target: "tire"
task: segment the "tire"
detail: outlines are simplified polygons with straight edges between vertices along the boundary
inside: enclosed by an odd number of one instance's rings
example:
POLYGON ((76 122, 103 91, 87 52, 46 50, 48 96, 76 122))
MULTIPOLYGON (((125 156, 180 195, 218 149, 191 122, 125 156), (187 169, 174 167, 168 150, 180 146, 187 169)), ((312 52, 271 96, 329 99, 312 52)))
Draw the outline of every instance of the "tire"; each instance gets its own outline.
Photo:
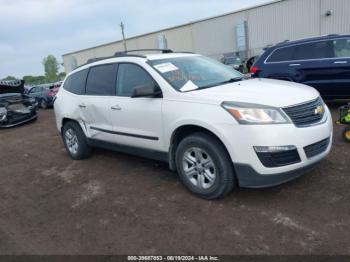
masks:
POLYGON ((349 144, 350 142, 350 127, 346 127, 343 132, 343 137, 344 141, 348 142, 349 144))
POLYGON ((48 105, 45 99, 42 99, 40 102, 40 108, 45 109, 49 108, 48 107, 48 105))
POLYGON ((204 132, 199 132, 188 136, 181 141, 176 150, 176 164, 178 173, 181 181, 189 191, 205 199, 216 199, 226 196, 237 185, 233 165, 230 157, 226 149, 219 140, 211 135, 204 132), (196 162, 196 165, 194 160, 200 159, 196 162))
POLYGON ((93 150, 92 149, 87 143, 86 137, 84 133, 78 123, 72 121, 68 121, 70 122, 65 123, 62 129, 62 138, 66 149, 71 158, 75 160, 81 160, 87 158, 91 155, 93 150))

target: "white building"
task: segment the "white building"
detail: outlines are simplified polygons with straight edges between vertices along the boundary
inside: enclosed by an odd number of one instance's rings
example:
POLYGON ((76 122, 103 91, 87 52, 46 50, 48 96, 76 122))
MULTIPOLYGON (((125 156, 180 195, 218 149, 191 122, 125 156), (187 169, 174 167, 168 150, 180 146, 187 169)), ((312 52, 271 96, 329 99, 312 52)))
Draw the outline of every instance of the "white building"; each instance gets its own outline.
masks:
MULTIPOLYGON (((128 38, 126 41, 128 49, 161 48, 167 47, 175 51, 186 51, 198 53, 218 59, 224 54, 240 52, 243 58, 261 54, 264 47, 286 40, 292 40, 330 34, 350 34, 350 0, 277 0, 260 5, 185 24, 128 38)), ((124 50, 122 41, 117 41, 69 53, 63 55, 65 71, 70 72, 77 66, 84 64, 91 58, 112 56, 115 52, 124 50)))

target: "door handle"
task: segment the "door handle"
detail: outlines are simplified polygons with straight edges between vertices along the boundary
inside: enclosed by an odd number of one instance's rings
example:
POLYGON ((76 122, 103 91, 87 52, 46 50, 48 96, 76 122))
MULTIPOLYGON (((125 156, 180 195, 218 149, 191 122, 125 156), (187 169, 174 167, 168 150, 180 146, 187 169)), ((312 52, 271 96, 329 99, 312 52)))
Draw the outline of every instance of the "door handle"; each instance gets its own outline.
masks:
POLYGON ((302 64, 289 64, 289 66, 300 66, 302 64))
POLYGON ((347 61, 335 61, 334 64, 347 64, 347 61))
POLYGON ((110 107, 112 108, 110 109, 115 110, 121 110, 121 107, 119 105, 115 105, 110 107))
POLYGON ((82 104, 77 105, 81 108, 86 108, 87 106, 86 105, 82 103, 82 104))

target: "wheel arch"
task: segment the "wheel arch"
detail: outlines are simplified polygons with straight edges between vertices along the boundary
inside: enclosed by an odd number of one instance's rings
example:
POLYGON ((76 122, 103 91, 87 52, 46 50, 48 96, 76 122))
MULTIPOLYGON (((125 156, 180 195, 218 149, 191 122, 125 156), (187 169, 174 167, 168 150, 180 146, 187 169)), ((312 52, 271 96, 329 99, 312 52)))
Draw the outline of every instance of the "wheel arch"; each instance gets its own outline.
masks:
POLYGON ((63 126, 68 122, 73 121, 71 122, 76 122, 78 125, 79 123, 79 125, 83 131, 85 135, 87 135, 86 128, 85 124, 82 122, 78 121, 78 120, 67 117, 63 117, 61 121, 61 125, 60 130, 62 134, 63 128, 63 126))
POLYGON ((202 132, 206 133, 212 136, 220 142, 226 150, 226 153, 230 156, 229 152, 222 138, 217 132, 209 127, 196 124, 184 124, 180 126, 179 126, 173 130, 173 131, 170 138, 169 149, 169 167, 172 171, 176 171, 176 166, 175 155, 177 147, 181 141, 183 139, 189 135, 194 134, 192 133, 202 132))

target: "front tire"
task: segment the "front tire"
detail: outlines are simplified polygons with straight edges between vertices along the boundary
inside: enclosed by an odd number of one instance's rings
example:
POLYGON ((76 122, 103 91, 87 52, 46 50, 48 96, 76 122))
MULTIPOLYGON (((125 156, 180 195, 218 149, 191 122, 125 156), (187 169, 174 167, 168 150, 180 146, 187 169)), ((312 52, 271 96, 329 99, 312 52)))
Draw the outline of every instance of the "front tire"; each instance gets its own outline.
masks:
POLYGON ((176 150, 176 164, 180 179, 189 191, 205 199, 215 199, 220 198, 228 194, 236 185, 236 181, 232 161, 225 148, 220 141, 211 135, 204 132, 198 132, 187 137, 182 140, 176 150))
POLYGON ((71 158, 75 160, 81 160, 89 157, 92 153, 92 149, 87 143, 86 137, 84 133, 78 123, 72 121, 68 121, 70 122, 65 123, 62 130, 62 136, 65 147, 67 151, 71 158))

